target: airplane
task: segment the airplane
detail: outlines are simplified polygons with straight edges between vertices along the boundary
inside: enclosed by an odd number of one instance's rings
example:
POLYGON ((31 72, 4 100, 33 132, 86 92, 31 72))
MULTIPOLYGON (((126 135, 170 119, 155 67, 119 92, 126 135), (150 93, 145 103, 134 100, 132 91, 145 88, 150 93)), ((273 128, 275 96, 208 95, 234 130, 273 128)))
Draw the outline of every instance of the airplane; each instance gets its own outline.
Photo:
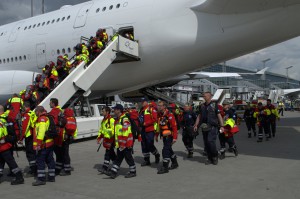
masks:
POLYGON ((135 39, 139 41, 141 61, 137 62, 113 64, 104 72, 102 77, 97 80, 91 88, 93 97, 107 96, 134 91, 146 87, 156 85, 169 79, 195 71, 200 68, 241 56, 249 53, 290 39, 299 36, 300 30, 298 23, 300 16, 300 0, 268 0, 264 1, 254 0, 163 0, 95 0, 71 6, 67 5, 58 10, 5 25, 0 27, 0 84, 14 89, 0 89, 0 99, 5 98, 15 92, 20 92, 20 82, 12 81, 12 75, 6 75, 18 73, 22 78, 24 87, 31 81, 36 72, 41 72, 41 68, 49 61, 55 61, 58 55, 65 54, 74 55, 73 47, 80 42, 81 36, 88 37, 94 35, 98 28, 105 28, 110 36, 120 29, 128 27, 133 30, 135 39))

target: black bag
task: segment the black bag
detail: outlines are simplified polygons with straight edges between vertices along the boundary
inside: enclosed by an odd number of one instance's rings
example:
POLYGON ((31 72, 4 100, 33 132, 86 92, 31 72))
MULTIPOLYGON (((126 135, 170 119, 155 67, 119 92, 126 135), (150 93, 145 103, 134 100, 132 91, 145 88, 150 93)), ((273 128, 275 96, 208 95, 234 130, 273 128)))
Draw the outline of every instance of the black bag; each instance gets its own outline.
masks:
POLYGON ((67 122, 67 120, 64 115, 63 112, 60 112, 59 116, 58 114, 58 126, 62 128, 64 128, 66 126, 67 122))
POLYGON ((48 114, 47 113, 47 117, 49 120, 49 127, 47 131, 46 130, 46 134, 45 138, 52 139, 57 137, 58 135, 58 131, 54 121, 54 117, 52 115, 48 114))
MULTIPOLYGON (((124 114, 126 115, 126 116, 129 120, 131 124, 131 129, 133 136, 134 139, 138 139, 138 138, 141 133, 139 126, 137 125, 135 121, 131 118, 129 113, 124 114)), ((122 126, 123 124, 123 119, 121 122, 122 126)))

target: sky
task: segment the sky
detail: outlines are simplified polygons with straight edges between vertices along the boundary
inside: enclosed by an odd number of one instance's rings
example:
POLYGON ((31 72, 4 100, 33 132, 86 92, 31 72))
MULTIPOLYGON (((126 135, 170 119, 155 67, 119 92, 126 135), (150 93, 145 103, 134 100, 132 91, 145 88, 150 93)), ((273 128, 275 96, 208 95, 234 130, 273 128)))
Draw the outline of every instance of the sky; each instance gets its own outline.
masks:
MULTIPOLYGON (((258 51, 226 62, 227 64, 232 65, 243 68, 255 69, 262 69, 263 65, 262 60, 270 58, 271 60, 266 63, 266 66, 270 67, 269 71, 281 74, 286 74, 286 67, 295 66, 289 70, 289 75, 291 78, 300 79, 300 37, 296 38, 268 48, 263 49, 258 51)), ((1 25, 16 21, 26 18, 30 17, 31 13, 31 8, 30 4, 31 0, 0 0, 0 25, 1 25)), ((49 12, 58 9, 64 5, 72 5, 80 3, 87 1, 88 0, 45 0, 45 12, 49 12)), ((41 14, 41 4, 42 0, 33 0, 34 4, 34 15, 38 15, 41 14)))

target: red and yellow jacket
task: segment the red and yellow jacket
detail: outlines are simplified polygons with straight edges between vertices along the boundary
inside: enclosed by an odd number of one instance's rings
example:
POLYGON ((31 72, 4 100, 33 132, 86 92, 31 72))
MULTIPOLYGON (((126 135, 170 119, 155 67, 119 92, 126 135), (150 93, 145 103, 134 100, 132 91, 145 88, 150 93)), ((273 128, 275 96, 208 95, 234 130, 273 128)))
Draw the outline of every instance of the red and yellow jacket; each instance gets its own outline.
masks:
POLYGON ((153 108, 151 108, 148 106, 144 107, 143 108, 140 112, 141 115, 143 115, 144 121, 142 125, 145 129, 145 132, 156 132, 157 128, 157 111, 153 108))
POLYGON ((31 119, 30 118, 32 117, 33 111, 31 111, 28 107, 25 111, 25 112, 22 116, 22 131, 20 140, 24 140, 23 139, 28 137, 32 135, 33 135, 33 130, 31 122, 31 119))
POLYGON ((33 146, 34 150, 37 150, 38 147, 42 149, 43 148, 48 148, 54 145, 54 140, 46 137, 46 131, 48 130, 50 123, 50 122, 47 116, 46 117, 46 112, 39 117, 38 116, 37 122, 36 122, 33 136, 34 140, 33 141, 33 146))
POLYGON ((131 148, 133 147, 134 141, 131 129, 131 124, 129 118, 123 113, 120 117, 115 120, 114 127, 115 140, 116 148, 131 148))
POLYGON ((158 123, 158 130, 163 137, 173 136, 173 140, 177 141, 178 133, 177 126, 175 116, 167 110, 165 110, 164 113, 159 116, 158 123))
POLYGON ((0 153, 4 151, 6 151, 10 149, 12 147, 11 143, 5 142, 5 137, 8 135, 7 130, 5 124, 3 124, 3 123, 0 119, 0 153))
POLYGON ((114 118, 113 118, 109 115, 103 119, 101 123, 101 127, 100 127, 97 139, 99 142, 103 137, 103 147, 107 149, 111 149, 110 148, 115 141, 114 128, 115 122, 114 118))

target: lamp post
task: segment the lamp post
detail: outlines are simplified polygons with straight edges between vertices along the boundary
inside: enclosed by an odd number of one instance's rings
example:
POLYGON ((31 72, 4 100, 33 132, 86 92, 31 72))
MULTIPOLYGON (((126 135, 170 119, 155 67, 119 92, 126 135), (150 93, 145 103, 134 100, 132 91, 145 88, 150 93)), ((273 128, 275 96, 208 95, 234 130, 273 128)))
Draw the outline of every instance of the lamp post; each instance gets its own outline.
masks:
POLYGON ((294 66, 290 66, 286 68, 286 73, 287 79, 286 82, 288 86, 289 81, 288 70, 292 68, 294 66))

